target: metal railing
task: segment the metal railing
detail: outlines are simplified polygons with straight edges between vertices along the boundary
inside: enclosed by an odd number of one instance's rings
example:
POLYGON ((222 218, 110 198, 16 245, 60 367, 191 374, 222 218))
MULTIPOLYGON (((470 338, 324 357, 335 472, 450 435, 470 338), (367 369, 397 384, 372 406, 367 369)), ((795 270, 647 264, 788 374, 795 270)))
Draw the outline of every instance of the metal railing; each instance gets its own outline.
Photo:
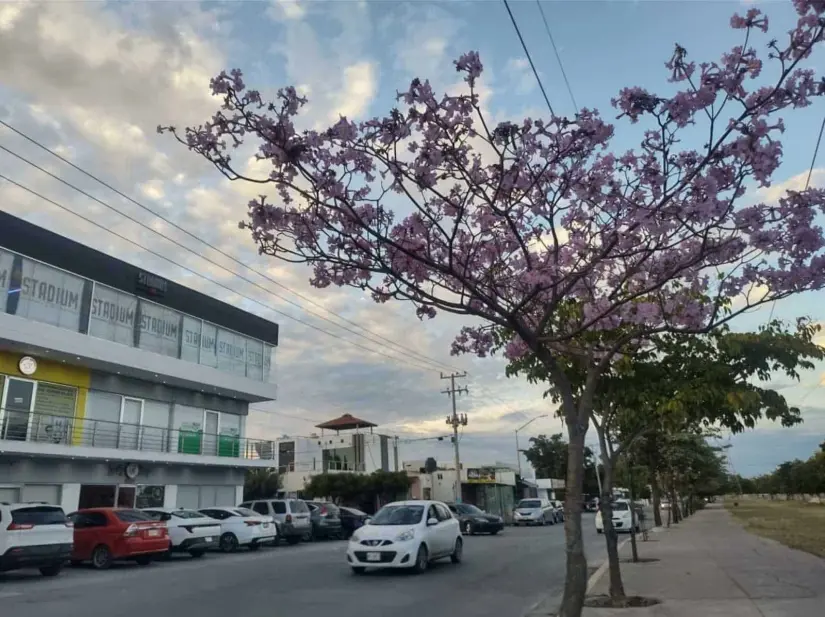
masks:
POLYGON ((245 459, 276 460, 277 452, 274 441, 249 439, 229 434, 207 433, 201 430, 174 429, 110 421, 52 415, 8 409, 0 411, 0 440, 33 442, 82 447, 112 448, 124 450, 226 457, 245 459))
POLYGON ((293 462, 279 466, 279 471, 283 472, 317 472, 321 473, 326 472, 366 472, 366 467, 364 463, 347 463, 335 461, 329 461, 325 462, 314 460, 311 462, 301 462, 297 463, 293 462))

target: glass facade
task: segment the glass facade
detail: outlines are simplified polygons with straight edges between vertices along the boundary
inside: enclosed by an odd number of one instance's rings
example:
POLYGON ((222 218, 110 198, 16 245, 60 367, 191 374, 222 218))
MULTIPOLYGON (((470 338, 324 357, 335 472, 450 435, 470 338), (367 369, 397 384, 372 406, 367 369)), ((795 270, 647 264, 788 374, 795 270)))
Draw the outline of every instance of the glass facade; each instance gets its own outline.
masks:
POLYGON ((87 334, 94 337, 214 368, 221 371, 253 380, 274 383, 274 363, 275 347, 258 340, 141 298, 77 276, 0 248, 0 311, 35 321, 87 334))

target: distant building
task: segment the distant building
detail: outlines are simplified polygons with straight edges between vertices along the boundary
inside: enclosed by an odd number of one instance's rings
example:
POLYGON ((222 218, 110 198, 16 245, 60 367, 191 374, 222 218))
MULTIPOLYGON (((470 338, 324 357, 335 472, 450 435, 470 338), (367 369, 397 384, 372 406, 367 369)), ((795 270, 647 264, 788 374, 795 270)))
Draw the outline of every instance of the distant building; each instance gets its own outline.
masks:
POLYGON ((371 473, 378 470, 399 471, 397 441, 394 437, 373 433, 377 425, 345 413, 336 419, 317 425, 320 433, 305 437, 283 437, 276 442, 277 454, 277 467, 282 479, 282 490, 288 494, 295 494, 303 489, 314 475, 329 472, 371 473))
MULTIPOLYGON (((460 470, 461 478, 461 501, 473 504, 488 512, 502 516, 508 521, 514 506, 516 479, 516 472, 507 464, 495 463, 491 465, 462 465, 460 470)), ((454 464, 438 465, 438 469, 432 473, 426 473, 424 460, 404 462, 403 468, 412 479, 410 495, 414 499, 434 499, 447 502, 454 502, 455 472, 454 464)))

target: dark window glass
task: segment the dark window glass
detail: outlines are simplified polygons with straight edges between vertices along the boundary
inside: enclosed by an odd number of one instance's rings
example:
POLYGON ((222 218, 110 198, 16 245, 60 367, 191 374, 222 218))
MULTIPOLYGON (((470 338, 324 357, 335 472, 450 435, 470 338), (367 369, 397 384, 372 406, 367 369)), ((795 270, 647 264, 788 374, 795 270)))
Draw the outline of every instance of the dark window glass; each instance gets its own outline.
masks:
POLYGON ((264 515, 268 515, 269 513, 268 505, 264 502, 257 502, 253 505, 252 510, 257 513, 264 515))
POLYGON ((51 506, 34 506, 12 510, 12 522, 19 525, 47 525, 64 524, 68 521, 62 508, 51 506))
POLYGON ((273 509, 276 514, 286 514, 286 503, 284 502, 277 501, 272 503, 273 509))
POLYGON ((304 501, 298 500, 290 500, 289 503, 291 512, 296 513, 305 513, 309 512, 307 505, 304 501))
POLYGON ((115 510, 115 515, 120 521, 129 523, 151 521, 152 519, 143 512, 136 510, 115 510))

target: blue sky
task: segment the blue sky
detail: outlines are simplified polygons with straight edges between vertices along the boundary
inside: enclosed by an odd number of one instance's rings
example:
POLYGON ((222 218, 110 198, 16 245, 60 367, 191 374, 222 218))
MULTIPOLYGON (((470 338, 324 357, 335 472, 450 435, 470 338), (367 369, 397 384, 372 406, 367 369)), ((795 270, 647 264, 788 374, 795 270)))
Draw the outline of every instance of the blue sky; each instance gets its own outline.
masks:
MULTIPOLYGON (((307 286, 308 271, 257 258, 247 236, 236 229, 246 202, 256 191, 222 181, 215 171, 154 130, 157 124, 195 125, 216 108, 208 93, 208 79, 222 68, 243 68, 248 83, 266 93, 291 83, 306 92, 311 102, 300 123, 320 127, 343 113, 357 119, 385 113, 413 76, 428 77, 439 91, 460 83, 451 61, 466 50, 479 50, 485 66, 482 89, 483 102, 497 120, 544 115, 547 111, 502 2, 491 0, 475 2, 339 2, 189 2, 0 4, 0 116, 177 222, 323 306, 425 355, 469 371, 471 395, 460 403, 472 422, 461 445, 471 463, 513 459, 513 430, 532 416, 553 412, 537 388, 503 377, 502 361, 448 357, 449 341, 462 323, 448 316, 420 324, 405 306, 378 306, 349 290, 319 291, 307 286)), ((242 282, 225 270, 169 245, 164 238, 133 225, 2 154, 0 164, 11 176, 141 243, 239 291, 233 295, 8 186, 0 185, 0 207, 282 323, 283 343, 280 352, 281 398, 255 412, 252 426, 257 435, 308 434, 314 423, 345 412, 361 415, 409 439, 442 433, 448 405, 437 370, 419 371, 399 352, 389 351, 397 360, 372 355, 274 313, 272 307, 374 349, 378 347, 242 282)), ((544 1, 543 5, 578 104, 615 117, 609 102, 622 86, 640 85, 662 93, 672 92, 664 65, 678 41, 696 61, 715 59, 742 39, 727 26, 731 13, 749 8, 742 2, 544 1)), ((806 424, 789 430, 767 425, 732 440, 735 470, 748 475, 763 472, 790 457, 807 457, 825 436, 825 404, 820 386, 825 367, 817 367, 797 385, 779 382, 790 402, 804 405, 806 424)), ((749 197, 774 200, 782 187, 799 187, 809 166, 824 107, 820 103, 787 116, 784 162, 775 180, 782 186, 749 197)), ((510 2, 556 113, 571 114, 572 105, 534 0, 510 2)), ((0 131, 0 142, 33 159, 165 235, 175 237, 199 252, 205 250, 149 215, 63 167, 10 133, 0 131)), ((824 322, 822 292, 778 303, 774 315, 787 320, 803 314, 824 322)), ((796 17, 789 2, 758 2, 770 16, 774 35, 788 31, 796 17)), ((421 441, 403 444, 405 458, 450 456, 444 443, 421 441)), ((612 146, 619 151, 635 146, 641 132, 621 120, 612 146)), ((765 307, 735 322, 736 329, 755 328, 768 318, 765 307)), ((535 433, 561 431, 558 421, 544 418, 530 426, 535 433)), ((821 158, 812 181, 825 182, 825 158, 821 158)))

